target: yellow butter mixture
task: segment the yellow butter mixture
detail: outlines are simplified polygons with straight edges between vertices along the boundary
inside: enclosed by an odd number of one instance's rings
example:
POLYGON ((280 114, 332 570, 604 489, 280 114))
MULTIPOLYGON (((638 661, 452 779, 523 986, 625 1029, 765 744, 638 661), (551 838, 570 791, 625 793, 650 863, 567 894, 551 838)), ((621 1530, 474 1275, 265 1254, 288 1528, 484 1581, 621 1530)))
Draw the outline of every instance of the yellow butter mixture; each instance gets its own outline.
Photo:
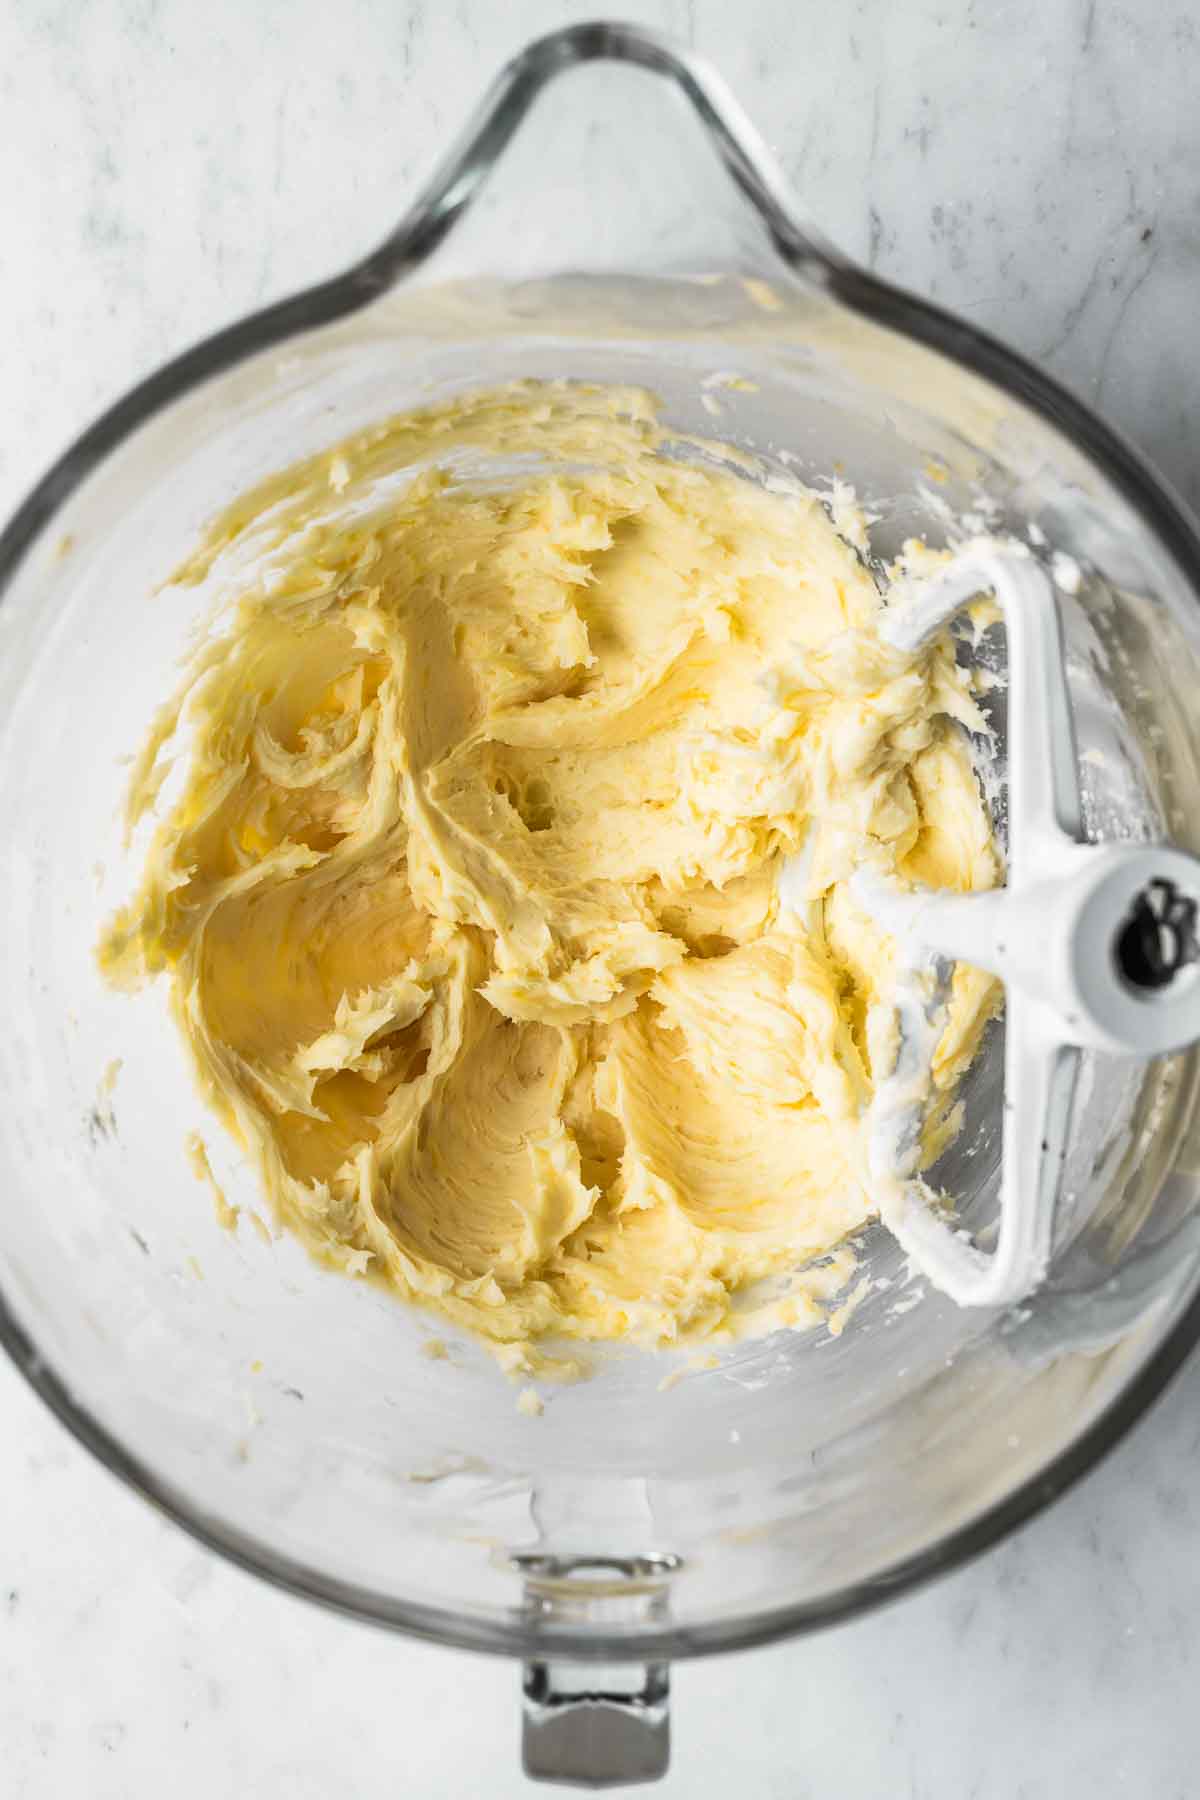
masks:
MULTIPOLYGON (((758 481, 742 458, 668 439, 647 396, 633 390, 525 382, 391 419, 261 485, 219 518, 178 580, 219 591, 207 629, 132 772, 130 827, 157 812, 138 892, 102 936, 102 968, 127 986, 162 973, 205 1097, 253 1162, 276 1219, 329 1265, 377 1278, 495 1340, 518 1346, 544 1333, 660 1344, 819 1322, 839 1302, 855 1264, 848 1238, 872 1216, 863 1113, 896 1048, 890 1001, 896 950, 849 891, 856 866, 960 891, 992 885, 999 870, 963 727, 982 724, 949 637, 909 658, 879 642, 877 583, 812 494, 758 481)), ((996 999, 987 977, 960 967, 937 1061, 925 1152, 932 1158, 955 1130, 954 1092, 996 999)))

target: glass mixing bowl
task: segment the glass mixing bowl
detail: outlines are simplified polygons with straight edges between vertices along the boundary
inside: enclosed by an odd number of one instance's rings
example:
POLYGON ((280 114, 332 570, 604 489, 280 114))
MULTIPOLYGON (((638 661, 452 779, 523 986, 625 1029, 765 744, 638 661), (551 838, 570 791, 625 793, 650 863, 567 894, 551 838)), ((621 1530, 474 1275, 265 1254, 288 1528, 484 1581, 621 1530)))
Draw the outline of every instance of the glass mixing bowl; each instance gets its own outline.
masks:
MULTIPOLYGON (((655 1774, 666 1762, 666 1663, 812 1628, 884 1599, 978 1550, 1051 1499, 1093 1462, 1152 1400, 1200 1331, 1200 1142, 1194 1053, 1142 1067, 1089 1058, 1059 1208, 1055 1263, 1041 1292, 1010 1313, 962 1311, 909 1277, 886 1233, 868 1231, 862 1249, 875 1284, 842 1333, 782 1334, 734 1349, 663 1390, 671 1359, 617 1350, 530 1419, 491 1358, 466 1342, 440 1362, 419 1353, 430 1324, 413 1310, 312 1265, 293 1243, 222 1231, 181 1150, 184 1132, 207 1124, 159 990, 131 999, 105 990, 92 960, 99 925, 134 883, 116 816, 129 758, 167 691, 204 593, 157 589, 217 508, 266 473, 379 417, 458 389, 530 374, 647 384, 681 432, 715 435, 803 478, 840 470, 879 517, 872 544, 885 555, 914 532, 940 543, 954 517, 974 512, 1076 558, 1083 578, 1063 606, 1089 832, 1200 844, 1200 542, 1158 479, 1096 418, 1004 348, 854 268, 797 220, 767 153, 722 87, 695 60, 636 30, 595 25, 539 41, 505 71, 411 213, 378 251, 340 277, 226 330, 145 382, 90 429, 38 485, 0 538, 0 816, 5 820, 0 945, 4 990, 0 1330, 17 1364, 83 1443, 207 1544, 294 1591, 424 1638, 526 1658, 528 1768, 596 1780, 655 1774)), ((998 1033, 969 1079, 966 1130, 938 1174, 976 1230, 995 1207, 1001 1063, 998 1033)), ((250 1173, 215 1128, 206 1133, 218 1177, 234 1199, 254 1202, 250 1173)))

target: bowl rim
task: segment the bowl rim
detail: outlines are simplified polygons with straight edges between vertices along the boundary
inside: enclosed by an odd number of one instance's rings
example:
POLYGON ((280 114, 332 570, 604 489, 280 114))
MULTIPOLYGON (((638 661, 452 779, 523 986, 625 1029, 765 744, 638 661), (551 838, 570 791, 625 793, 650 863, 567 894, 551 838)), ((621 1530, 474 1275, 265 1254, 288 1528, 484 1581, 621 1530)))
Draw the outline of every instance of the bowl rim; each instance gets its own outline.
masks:
MULTIPOLYGON (((403 220, 375 251, 340 274, 259 311, 206 338, 137 384, 87 428, 32 488, 0 533, 0 601, 29 551, 67 500, 110 453, 168 405, 255 354, 359 311, 417 269, 464 214, 541 90, 562 71, 583 63, 607 59, 648 70, 674 85, 693 107, 732 180, 760 219, 782 264, 866 320, 925 345, 1013 397, 1086 454, 1144 521, 1192 590, 1200 595, 1200 537, 1181 501, 1124 438, 1044 372, 993 337, 855 266, 801 218, 773 157, 722 81, 695 55, 649 29, 599 22, 556 31, 531 43, 503 69, 403 220)), ((514 1608, 511 1618, 480 1618, 428 1603, 397 1599, 329 1575, 206 1510, 134 1453, 72 1394, 70 1383, 45 1359, 4 1292, 0 1292, 0 1341, 18 1370, 64 1426, 105 1468, 162 1511, 199 1543, 274 1585, 340 1613, 451 1647, 513 1656, 555 1655, 583 1660, 684 1659, 757 1646, 848 1620, 962 1565, 989 1548, 1067 1491, 1118 1443, 1154 1402, 1200 1340, 1200 1280, 1160 1342, 1087 1427, 1009 1493, 936 1542, 827 1596, 705 1623, 619 1633, 532 1624, 514 1608)))

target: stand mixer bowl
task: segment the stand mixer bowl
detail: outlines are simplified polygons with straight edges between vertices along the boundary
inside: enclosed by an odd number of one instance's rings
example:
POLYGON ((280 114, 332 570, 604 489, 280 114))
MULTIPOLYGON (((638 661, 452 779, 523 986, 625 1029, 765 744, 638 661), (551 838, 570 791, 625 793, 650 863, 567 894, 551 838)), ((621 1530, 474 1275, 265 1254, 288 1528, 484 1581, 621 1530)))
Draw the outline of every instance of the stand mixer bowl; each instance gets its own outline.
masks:
MULTIPOLYGON (((207 1123, 159 992, 117 997, 102 987, 93 956, 99 926, 133 885, 117 817, 126 767, 167 691, 204 596, 156 592, 216 510, 269 472, 398 410, 523 376, 650 386, 679 432, 718 438, 817 486, 840 472, 877 519, 871 548, 886 557, 913 535, 941 545, 964 515, 1058 551, 1074 572, 1061 598, 1087 835, 1200 846, 1200 541, 1158 479, 1096 418, 1008 350, 857 270, 797 218, 766 151, 723 88, 695 59, 636 29, 595 24, 540 40, 508 67, 407 218, 379 250, 342 276, 233 326, 150 378, 93 426, 36 487, 0 538, 0 797, 6 837, 0 904, 4 994, 0 1334, 18 1366, 81 1442, 206 1544, 293 1591, 417 1636, 526 1660, 526 1763, 531 1773, 601 1782, 650 1777, 665 1768, 669 1660, 750 1645, 840 1619, 955 1565, 1039 1509, 1089 1467, 1145 1409, 1200 1335, 1200 1140, 1195 1052, 1136 1066, 1087 1056, 1045 1284, 1019 1308, 964 1311, 917 1281, 880 1227, 862 1245, 871 1288, 839 1336, 823 1329, 740 1345, 664 1389, 672 1359, 617 1349, 530 1419, 489 1357, 469 1342, 437 1362, 420 1353, 429 1322, 382 1294, 316 1267, 293 1242, 221 1231, 181 1152, 184 1132, 207 1123)), ((1004 1049, 997 1029, 964 1089, 967 1126, 936 1174, 976 1234, 996 1207, 1004 1049)), ((214 1131, 209 1154, 230 1198, 252 1196, 251 1173, 214 1131)))

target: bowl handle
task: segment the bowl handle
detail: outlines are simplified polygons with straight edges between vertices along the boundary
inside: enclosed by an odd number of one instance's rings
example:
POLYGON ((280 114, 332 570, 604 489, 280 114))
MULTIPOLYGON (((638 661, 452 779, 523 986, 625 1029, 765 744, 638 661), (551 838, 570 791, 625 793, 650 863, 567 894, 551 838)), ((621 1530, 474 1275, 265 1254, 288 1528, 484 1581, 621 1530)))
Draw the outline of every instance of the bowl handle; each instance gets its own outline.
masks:
MULTIPOLYGON (((679 268, 700 245, 707 269, 732 260, 741 273, 779 263, 820 286, 852 265, 800 211, 774 156, 727 86, 705 60, 669 38, 638 26, 598 21, 557 30, 531 43, 501 69, 393 232, 346 276, 365 300, 413 274, 472 214, 479 235, 465 261, 469 272, 512 280, 543 274, 538 247, 543 238, 549 268, 595 271, 609 265, 625 273, 645 259, 679 268), (626 163, 639 144, 665 180, 687 166, 695 177, 689 207, 694 239, 680 237, 682 218, 651 219, 654 182, 631 203, 628 167, 608 168, 596 192, 577 156, 598 176, 585 139, 569 149, 530 125, 545 92, 573 71, 608 64, 656 79, 667 92, 621 113, 621 130, 636 138, 624 147, 626 163), (484 189, 492 185, 511 141, 531 134, 528 185, 493 197, 491 209, 476 205, 484 189), (634 241, 611 241, 615 220, 627 215, 638 223, 634 241), (756 234, 765 255, 756 257, 749 241, 756 234), (722 249, 721 226, 729 228, 729 245, 722 249), (728 195, 712 166, 714 152, 728 195)), ((597 126, 605 124, 612 88, 590 94, 586 83, 563 102, 566 116, 597 126)))

